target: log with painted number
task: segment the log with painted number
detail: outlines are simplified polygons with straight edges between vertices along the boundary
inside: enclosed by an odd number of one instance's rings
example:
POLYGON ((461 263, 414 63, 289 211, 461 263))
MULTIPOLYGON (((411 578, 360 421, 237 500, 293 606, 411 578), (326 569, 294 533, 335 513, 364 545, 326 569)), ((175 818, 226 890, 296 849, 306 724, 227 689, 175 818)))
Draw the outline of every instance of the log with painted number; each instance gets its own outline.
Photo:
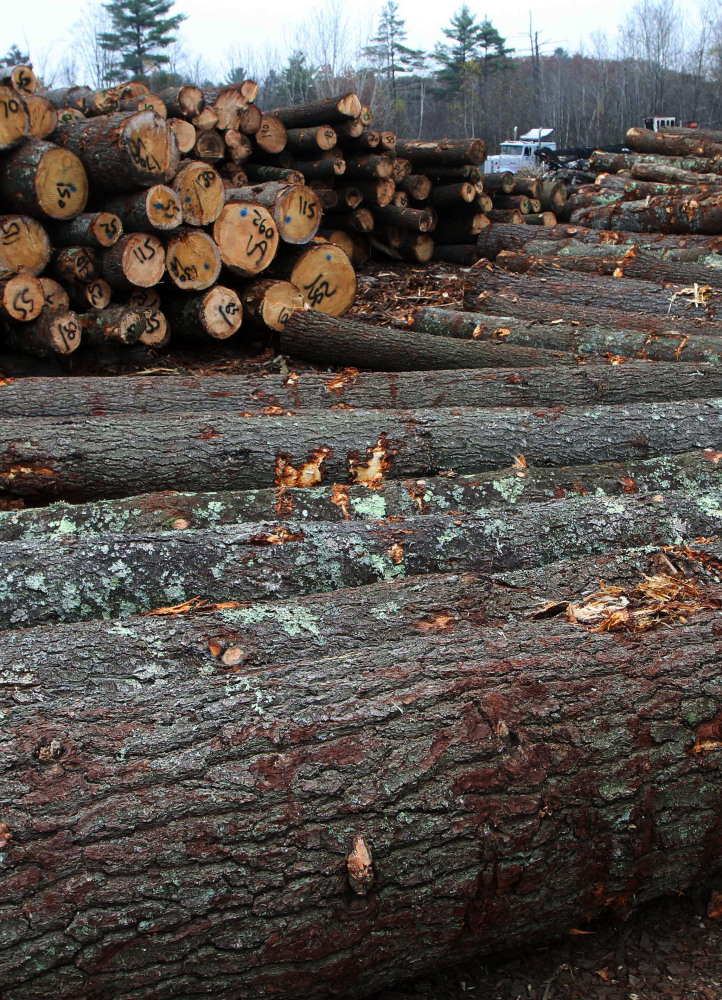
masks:
POLYGON ((82 212, 87 202, 89 193, 88 177, 81 161, 72 151, 61 148, 49 142, 32 137, 26 139, 0 161, 0 199, 7 210, 16 211, 36 217, 41 220, 62 220, 71 219, 82 212))
POLYGON ((261 205, 245 202, 227 202, 213 225, 213 237, 220 253, 223 265, 233 274, 240 277, 252 277, 268 268, 276 255, 279 243, 278 229, 270 212, 261 205))
POLYGON ((289 184, 282 182, 268 182, 250 187, 226 190, 226 203, 248 203, 263 206, 269 210, 276 225, 280 239, 289 244, 304 244, 310 242, 316 234, 321 221, 322 209, 318 195, 308 186, 301 184, 289 184))
POLYGON ((283 253, 278 256, 273 266, 273 274, 285 278, 298 288, 302 295, 304 303, 310 308, 333 316, 341 316, 349 310, 355 301, 357 288, 356 274, 347 254, 340 248, 329 243, 323 243, 308 247, 284 247, 283 253))

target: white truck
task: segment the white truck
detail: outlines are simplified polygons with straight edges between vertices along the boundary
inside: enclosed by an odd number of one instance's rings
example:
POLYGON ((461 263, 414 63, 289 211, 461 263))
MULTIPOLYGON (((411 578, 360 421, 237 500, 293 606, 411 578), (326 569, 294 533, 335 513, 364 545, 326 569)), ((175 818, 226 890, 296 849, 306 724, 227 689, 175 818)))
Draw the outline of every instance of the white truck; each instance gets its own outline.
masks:
POLYGON ((518 172, 523 168, 540 166, 540 161, 536 156, 536 152, 542 148, 556 151, 556 143, 548 138, 554 132, 553 128, 534 128, 520 137, 505 141, 500 146, 500 153, 488 157, 483 168, 485 173, 494 173, 508 171, 513 173, 518 172))

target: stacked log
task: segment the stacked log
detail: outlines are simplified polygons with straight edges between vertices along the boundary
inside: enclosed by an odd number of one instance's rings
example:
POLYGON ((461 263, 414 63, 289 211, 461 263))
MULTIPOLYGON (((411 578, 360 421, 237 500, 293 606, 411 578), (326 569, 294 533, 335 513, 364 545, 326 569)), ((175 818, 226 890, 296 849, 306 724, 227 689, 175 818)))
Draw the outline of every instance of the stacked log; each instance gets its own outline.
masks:
MULTIPOLYGON (((354 303, 356 288, 354 269, 346 254, 316 237, 322 214, 321 200, 298 171, 283 171, 267 163, 287 145, 288 133, 280 115, 263 115, 254 103, 258 88, 251 80, 207 94, 192 86, 180 86, 152 95, 144 84, 133 83, 99 91, 75 87, 31 95, 43 104, 28 105, 33 78, 19 69, 2 84, 7 112, 0 127, 0 281, 2 285, 0 349, 56 356, 71 353, 82 344, 92 348, 137 342, 158 348, 175 339, 215 340, 233 335, 243 326, 243 300, 253 303, 246 318, 247 328, 278 331, 294 308, 304 305, 339 316, 354 303), (144 334, 133 311, 139 291, 153 289, 154 299, 140 315, 148 327, 144 334), (258 178, 249 178, 242 166, 250 157, 259 170, 258 178), (56 282, 47 299, 33 278, 56 282), (39 314, 62 310, 59 319, 39 314)), ((352 93, 320 107, 333 121, 342 123, 361 114, 358 99, 352 93)), ((291 146, 306 150, 304 137, 291 132, 291 146)))
POLYGON ((722 136, 718 132, 700 129, 666 128, 659 132, 632 127, 626 134, 626 144, 632 153, 594 152, 590 160, 590 169, 596 176, 596 182, 579 187, 564 209, 563 220, 584 226, 606 230, 621 230, 647 232, 719 234, 722 230, 720 207, 722 200, 722 136))
MULTIPOLYGON (((4 157, 23 207, 0 220, 0 299, 6 343, 118 345, 219 341, 250 321, 271 328, 288 364, 281 375, 0 379, 0 667, 7 704, 0 733, 8 777, 0 789, 0 844, 5 885, 0 977, 7 1000, 105 995, 143 999, 213 990, 244 1000, 367 994, 435 966, 554 935, 720 871, 720 640, 722 380, 717 239, 495 222, 474 231, 478 143, 414 143, 376 132, 355 94, 262 114, 251 81, 214 91, 68 88, 45 96, 59 120, 51 136, 34 135, 24 93, 4 157), (375 245, 415 264, 429 254, 466 265, 464 312, 399 304, 393 325, 381 326, 344 316, 356 294, 352 259, 375 245), (48 166, 64 170, 60 207, 48 166), (295 358, 338 370, 295 372, 295 358)), ((535 198, 538 181, 501 178, 494 198, 535 198)), ((32 87, 21 71, 0 85, 32 87)))

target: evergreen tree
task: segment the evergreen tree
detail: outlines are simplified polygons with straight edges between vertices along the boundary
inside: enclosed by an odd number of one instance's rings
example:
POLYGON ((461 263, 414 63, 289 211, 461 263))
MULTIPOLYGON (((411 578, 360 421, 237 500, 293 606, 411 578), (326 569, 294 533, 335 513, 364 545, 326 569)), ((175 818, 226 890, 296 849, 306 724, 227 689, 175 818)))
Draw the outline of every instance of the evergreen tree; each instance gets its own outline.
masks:
POLYGON ((475 62, 479 59, 483 36, 483 29, 467 5, 463 5, 452 17, 450 27, 442 29, 445 36, 451 40, 454 44, 437 44, 434 55, 437 62, 441 64, 441 68, 437 73, 437 78, 447 92, 456 93, 463 87, 466 77, 475 62))
POLYGON ((493 72, 507 68, 509 63, 508 57, 515 49, 506 47, 506 41, 493 26, 489 19, 485 18, 480 27, 478 45, 480 54, 479 58, 482 77, 486 80, 493 72))
POLYGON ((404 20, 398 17, 399 4, 393 0, 388 0, 381 12, 377 34, 371 40, 372 44, 365 47, 364 53, 385 76, 389 92, 393 103, 397 102, 397 77, 412 72, 414 65, 422 55, 420 51, 409 48, 404 43, 407 34, 404 20))
POLYGON ((119 79, 127 75, 138 78, 146 76, 150 70, 169 62, 169 56, 163 51, 175 41, 174 33, 186 18, 185 14, 168 15, 174 4, 174 0, 112 0, 103 5, 111 17, 113 30, 100 35, 100 44, 104 49, 118 53, 120 57, 120 65, 115 74, 119 79))
POLYGON ((306 64, 306 55, 300 50, 295 50, 291 55, 287 64, 283 69, 281 78, 287 101, 292 104, 308 102, 314 81, 314 73, 313 68, 306 64))
POLYGON ((0 67, 12 67, 16 65, 20 65, 29 63, 29 56, 26 52, 25 55, 16 44, 12 44, 5 55, 6 56, 0 57, 0 67))

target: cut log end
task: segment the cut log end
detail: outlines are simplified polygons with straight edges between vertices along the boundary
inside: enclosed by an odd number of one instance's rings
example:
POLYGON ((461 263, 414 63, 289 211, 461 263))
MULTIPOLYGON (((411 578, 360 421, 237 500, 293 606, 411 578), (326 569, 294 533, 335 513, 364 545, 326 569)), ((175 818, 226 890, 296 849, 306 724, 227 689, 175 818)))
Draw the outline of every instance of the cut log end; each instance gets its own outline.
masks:
POLYGON ((136 233, 125 236, 114 246, 104 252, 103 263, 103 275, 112 287, 121 289, 136 286, 146 288, 158 284, 165 270, 165 257, 161 243, 156 237, 143 233, 136 233))
POLYGON ((42 225, 30 217, 21 215, 0 215, 0 280, 4 280, 12 274, 21 271, 25 271, 36 276, 43 272, 50 259, 51 253, 50 239, 42 225))
POLYGON ((269 211, 262 206, 246 202, 226 204, 214 224, 213 235, 220 252, 223 264, 236 274, 243 276, 252 276, 259 273, 269 266, 277 251, 279 239, 278 230, 269 211))
POLYGON ((242 295, 243 309, 251 324, 262 326, 281 333, 294 310, 303 308, 303 295, 292 282, 265 280, 253 284, 244 289, 242 295))
POLYGON ((144 321, 144 325, 138 341, 145 346, 159 349, 167 345, 170 339, 171 332, 169 324, 163 312, 156 308, 139 309, 144 321))
POLYGON ((353 305, 356 295, 357 283, 354 269, 346 253, 338 247, 328 243, 311 248, 297 261, 290 274, 290 280, 301 292, 305 303, 312 309, 334 316, 342 316, 353 305))
POLYGON ((81 161, 70 151, 58 148, 51 148, 44 152, 37 165, 34 180, 37 205, 42 213, 52 219, 57 220, 71 219, 83 210, 87 202, 89 190, 87 177, 81 161))
POLYGON ((4 282, 0 283, 0 314, 13 321, 24 323, 34 321, 41 313, 45 303, 44 291, 39 279, 31 275, 22 273, 14 276, 4 282))
POLYGON ((23 100, 13 88, 5 86, 0 86, 0 150, 10 149, 19 143, 23 137, 29 133, 31 126, 29 113, 23 100))
POLYGON ((225 201, 225 189, 219 174, 209 165, 201 161, 190 161, 181 168, 174 180, 173 187, 179 198, 184 222, 188 225, 204 226, 214 222, 219 217, 225 201))
POLYGON ((221 268, 221 258, 218 247, 208 234, 200 230, 188 227, 180 230, 169 239, 166 251, 166 265, 170 278, 177 287, 188 290, 203 290, 209 288, 218 279, 221 268))

